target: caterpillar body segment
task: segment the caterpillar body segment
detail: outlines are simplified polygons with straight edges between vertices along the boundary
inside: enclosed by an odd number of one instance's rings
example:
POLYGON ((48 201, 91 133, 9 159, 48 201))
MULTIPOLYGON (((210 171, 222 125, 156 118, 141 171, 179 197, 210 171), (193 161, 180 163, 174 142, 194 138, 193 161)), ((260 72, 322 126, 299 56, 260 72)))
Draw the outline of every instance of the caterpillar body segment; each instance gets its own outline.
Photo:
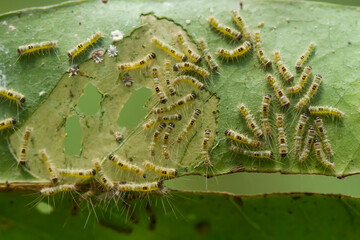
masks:
POLYGON ((253 139, 250 138, 245 135, 242 134, 230 129, 227 129, 225 132, 225 136, 229 139, 233 140, 239 143, 242 143, 249 146, 256 147, 263 147, 264 143, 260 141, 253 139))
POLYGON ((305 161, 309 155, 315 138, 315 128, 312 126, 310 126, 308 130, 308 132, 306 136, 303 149, 298 160, 300 163, 305 161))
POLYGON ((257 124, 253 115, 247 107, 242 103, 237 106, 237 107, 240 111, 245 119, 247 124, 249 128, 257 138, 261 138, 263 137, 263 133, 262 131, 257 124))
POLYGON ((244 155, 250 157, 264 159, 272 159, 273 157, 273 152, 268 150, 260 151, 255 151, 243 149, 237 146, 233 145, 231 145, 229 149, 234 152, 238 154, 244 155))
POLYGON ((278 81, 270 74, 266 74, 265 76, 265 80, 271 85, 275 93, 275 94, 279 101, 282 106, 285 107, 289 106, 290 102, 290 101, 286 95, 285 94, 278 81))
POLYGON ((312 83, 307 92, 298 102, 294 107, 298 110, 301 110, 313 97, 316 93, 322 81, 322 76, 320 75, 316 75, 314 78, 312 83))
POLYGON ((308 121, 309 117, 305 112, 304 114, 300 115, 298 122, 295 129, 294 145, 295 147, 295 154, 298 155, 300 154, 302 146, 302 143, 303 135, 307 121, 308 121))
POLYGON ((155 164, 147 160, 143 162, 143 166, 147 169, 159 175, 161 175, 167 177, 176 177, 177 173, 177 170, 174 168, 166 168, 161 166, 155 165, 155 164))
POLYGON ((184 35, 180 32, 179 32, 175 34, 183 50, 187 56, 190 60, 196 63, 200 63, 201 62, 201 58, 198 54, 193 51, 189 45, 189 42, 185 39, 184 35))
POLYGON ((319 139, 315 139, 314 144, 315 154, 316 158, 320 164, 324 167, 328 169, 333 170, 335 166, 334 163, 330 162, 327 158, 323 150, 323 147, 320 140, 319 139))

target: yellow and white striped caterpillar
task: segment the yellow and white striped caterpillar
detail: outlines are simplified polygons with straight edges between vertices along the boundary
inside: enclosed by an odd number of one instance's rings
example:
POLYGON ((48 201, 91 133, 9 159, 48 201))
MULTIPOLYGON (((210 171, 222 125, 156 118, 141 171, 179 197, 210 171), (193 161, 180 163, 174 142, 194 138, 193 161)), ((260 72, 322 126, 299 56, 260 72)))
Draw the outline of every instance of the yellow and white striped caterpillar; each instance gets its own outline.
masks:
POLYGON ((241 143, 254 147, 263 147, 263 142, 253 139, 250 138, 243 134, 242 134, 230 129, 227 129, 225 132, 225 136, 229 139, 233 140, 239 143, 241 143))
POLYGON ((96 175, 96 170, 94 169, 58 169, 58 171, 59 175, 66 176, 77 177, 86 178, 90 178, 96 175))
POLYGON ((334 107, 328 106, 311 106, 308 108, 308 112, 312 115, 330 115, 335 116, 340 118, 344 116, 344 113, 338 109, 334 107))
POLYGON ((326 153, 327 155, 332 156, 334 155, 334 153, 331 146, 330 142, 327 135, 327 131, 325 129, 323 125, 323 121, 320 117, 316 117, 314 121, 315 123, 315 127, 322 142, 326 153))
POLYGON ((164 91, 160 85, 159 81, 159 77, 158 68, 159 67, 155 66, 152 69, 152 76, 154 84, 154 90, 155 92, 158 97, 160 103, 165 104, 167 101, 167 97, 164 91))
POLYGON ((334 163, 330 162, 327 158, 324 152, 323 153, 323 148, 320 140, 319 139, 315 139, 314 144, 314 146, 316 158, 318 160, 321 165, 328 169, 333 170, 334 168, 334 163))
POLYGON ((313 42, 311 42, 305 51, 299 58, 296 62, 295 66, 298 71, 300 71, 301 70, 303 65, 307 60, 311 54, 314 50, 316 46, 317 45, 313 42))
POLYGON ((288 149, 287 138, 285 128, 285 115, 283 114, 277 113, 276 116, 276 124, 278 135, 279 154, 280 154, 281 157, 286 157, 288 153, 288 149))
POLYGON ((125 71, 130 70, 137 69, 141 67, 145 66, 149 64, 156 58, 156 54, 154 53, 149 53, 143 58, 139 60, 137 60, 133 62, 125 63, 118 63, 117 65, 117 69, 121 71, 125 71))
POLYGON ((157 142, 157 139, 158 141, 160 135, 163 131, 165 129, 166 125, 165 123, 160 123, 158 127, 155 131, 151 142, 150 143, 149 150, 150 148, 150 156, 153 157, 155 156, 155 150, 157 142))
POLYGON ((177 101, 174 103, 170 105, 165 107, 161 107, 155 108, 153 110, 153 114, 163 114, 161 113, 169 112, 179 107, 181 107, 186 105, 192 102, 196 99, 196 94, 194 93, 189 93, 189 94, 181 98, 177 101))
POLYGON ((295 153, 296 155, 300 154, 302 145, 302 139, 303 133, 305 129, 306 124, 309 118, 307 114, 305 113, 300 115, 298 122, 295 129, 295 135, 294 139, 295 153))
POLYGON ((194 64, 189 62, 180 62, 182 63, 177 63, 173 66, 173 70, 176 71, 187 71, 194 72, 200 75, 205 78, 208 78, 210 75, 210 73, 206 70, 205 69, 194 64))
POLYGON ((168 177, 176 177, 177 173, 177 170, 174 168, 167 168, 160 166, 156 165, 153 163, 147 160, 146 159, 143 163, 143 166, 147 169, 159 175, 165 176, 168 177))
POLYGON ((272 66, 272 62, 271 61, 266 55, 263 48, 262 42, 261 35, 259 30, 255 30, 254 33, 254 44, 257 55, 260 61, 263 65, 264 67, 269 68, 272 66))
POLYGON ((28 160, 28 153, 29 145, 29 141, 31 137, 31 134, 33 130, 34 129, 30 127, 26 127, 25 130, 25 131, 21 140, 20 150, 18 159, 18 163, 22 165, 25 165, 28 160))
POLYGON ((142 168, 125 160, 121 159, 116 155, 111 154, 108 158, 112 163, 121 169, 128 171, 129 171, 136 174, 142 176, 146 176, 144 175, 145 171, 142 168))
POLYGON ((243 44, 234 49, 228 50, 229 49, 219 48, 217 50, 217 54, 222 57, 225 58, 236 58, 242 56, 248 52, 252 47, 252 43, 249 41, 245 41, 243 44))
POLYGON ((237 10, 232 10, 231 13, 231 15, 233 19, 244 35, 245 39, 249 41, 253 40, 252 39, 251 34, 251 32, 248 26, 243 18, 242 18, 237 10))
POLYGON ((10 90, 2 87, 0 87, 0 95, 10 100, 11 100, 15 101, 20 104, 25 103, 26 99, 24 95, 11 89, 10 90))
POLYGON ((243 149, 237 146, 233 145, 231 145, 229 149, 234 152, 238 154, 241 154, 250 157, 257 158, 272 159, 273 157, 273 152, 268 150, 260 151, 254 151, 243 149))
POLYGON ((202 148, 201 155, 201 161, 193 167, 195 168, 195 169, 202 165, 203 165, 206 167, 211 167, 213 166, 211 162, 208 150, 209 150, 209 143, 211 131, 210 129, 206 129, 204 132, 203 139, 201 147, 202 148))
POLYGON ((236 40, 241 40, 242 36, 242 34, 236 30, 232 28, 219 23, 219 21, 212 16, 209 16, 207 20, 214 29, 215 29, 226 36, 227 36, 236 40))
POLYGON ((196 63, 200 63, 201 61, 201 57, 190 48, 189 45, 188 41, 185 39, 184 35, 180 32, 176 33, 176 34, 178 41, 180 44, 183 50, 187 56, 190 60, 196 63))
POLYGON ((306 136, 303 149, 300 156, 298 160, 300 162, 304 162, 306 160, 310 153, 311 149, 315 136, 315 128, 312 126, 310 126, 308 130, 308 132, 306 136))
POLYGON ((310 66, 306 66, 303 71, 297 83, 293 86, 287 88, 287 93, 294 94, 300 92, 303 88, 307 81, 307 80, 312 72, 312 68, 310 66))
POLYGON ((155 118, 151 119, 146 123, 143 126, 145 130, 147 130, 154 126, 155 124, 159 122, 176 121, 180 121, 182 119, 182 115, 180 114, 175 114, 171 115, 162 116, 155 118))
POLYGON ((176 91, 171 81, 172 76, 171 72, 172 70, 171 65, 171 61, 167 59, 165 59, 164 63, 165 79, 166 85, 169 92, 171 96, 175 95, 176 93, 176 91))
POLYGON ((205 59, 209 66, 212 71, 216 71, 218 69, 218 65, 209 50, 206 41, 202 38, 198 38, 197 41, 199 45, 200 49, 202 53, 205 58, 205 59))
POLYGON ((270 136, 271 134, 271 127, 269 119, 270 117, 270 107, 272 99, 272 96, 269 94, 265 94, 262 100, 261 113, 261 118, 263 129, 265 136, 270 136))
POLYGON ((282 60, 280 53, 280 51, 276 50, 272 53, 274 54, 275 65, 277 66, 278 70, 285 80, 286 81, 288 82, 293 81, 294 77, 292 73, 290 71, 286 66, 282 60))
POLYGON ((266 81, 271 85, 275 93, 275 94, 279 101, 282 106, 285 107, 289 105, 290 103, 289 99, 287 97, 281 87, 279 83, 272 75, 268 73, 265 76, 266 81))
POLYGON ((196 108, 188 123, 180 133, 177 139, 177 142, 180 143, 190 131, 195 125, 198 119, 201 115, 201 110, 196 108))
POLYGON ((48 155, 46 151, 46 149, 43 149, 39 150, 39 156, 40 158, 44 163, 48 171, 51 180, 55 185, 58 181, 58 175, 57 168, 54 163, 50 160, 48 155))
POLYGON ((170 134, 171 134, 175 126, 175 124, 171 122, 172 123, 169 123, 167 128, 165 129, 163 141, 162 150, 163 157, 166 159, 168 159, 170 158, 169 147, 168 148, 170 134))
POLYGON ((242 103, 237 106, 237 107, 240 111, 244 117, 249 128, 257 138, 261 138, 263 137, 263 133, 257 124, 253 115, 247 107, 242 103))
POLYGON ((100 183, 109 191, 114 189, 115 185, 114 184, 105 174, 101 164, 100 160, 96 158, 97 159, 93 159, 92 162, 95 168, 97 175, 99 175, 100 179, 100 183))
POLYGON ((41 52, 48 51, 50 50, 58 47, 58 41, 44 41, 46 42, 34 43, 30 44, 21 46, 18 47, 17 51, 20 56, 31 53, 37 52, 41 52))
POLYGON ((130 183, 118 184, 117 186, 117 190, 120 192, 144 192, 157 191, 161 189, 161 183, 159 182, 151 182, 149 183, 141 183, 143 184, 130 183))
POLYGON ((298 102, 295 106, 295 107, 297 110, 301 110, 312 98, 316 93, 322 81, 322 76, 320 75, 316 75, 314 78, 312 83, 307 92, 298 102))
POLYGON ((194 86, 195 88, 199 90, 203 90, 204 88, 204 84, 197 79, 191 76, 187 75, 181 75, 177 77, 174 80, 173 84, 176 85, 182 82, 187 82, 194 86))
POLYGON ((62 184, 64 185, 59 185, 54 187, 50 187, 42 188, 40 191, 41 196, 45 197, 46 196, 51 196, 59 193, 70 192, 74 192, 76 191, 76 187, 75 184, 62 184))
POLYGON ((160 49, 164 51, 177 60, 182 61, 187 61, 187 59, 188 59, 186 55, 176 50, 172 47, 164 42, 158 38, 157 37, 153 37, 151 40, 152 43, 160 49))
POLYGON ((14 118, 6 118, 8 119, 1 120, 0 123, 0 131, 13 126, 17 123, 17 120, 14 118))
POLYGON ((71 59, 73 59, 81 53, 86 49, 92 45, 96 42, 103 36, 102 33, 103 32, 98 31, 89 38, 83 42, 78 44, 76 47, 68 51, 68 57, 71 59))

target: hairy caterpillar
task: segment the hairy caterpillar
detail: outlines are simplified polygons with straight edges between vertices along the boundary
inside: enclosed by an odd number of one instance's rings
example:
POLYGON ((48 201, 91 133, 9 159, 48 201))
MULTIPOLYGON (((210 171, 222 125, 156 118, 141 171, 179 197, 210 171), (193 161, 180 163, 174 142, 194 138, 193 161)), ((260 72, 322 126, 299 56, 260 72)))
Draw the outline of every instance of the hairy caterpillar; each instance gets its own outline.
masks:
POLYGON ((299 154, 301 151, 302 143, 302 139, 303 133, 305 129, 306 124, 309 118, 307 114, 306 115, 305 113, 300 115, 298 122, 295 129, 294 145, 295 147, 295 154, 299 154))
POLYGON ((276 124, 278 135, 279 154, 280 154, 281 157, 286 157, 288 153, 288 149, 287 138, 285 128, 285 115, 283 114, 277 113, 276 116, 276 124))
POLYGON ((316 46, 317 45, 313 42, 311 42, 305 51, 299 58, 296 62, 295 66, 298 71, 300 71, 301 70, 303 65, 307 60, 315 48, 316 46))
POLYGON ((68 56, 70 59, 74 59, 74 58, 96 42, 103 36, 102 33, 103 32, 98 31, 89 38, 83 42, 78 44, 76 47, 68 51, 68 56))
POLYGON ((249 128, 257 138, 261 138, 263 137, 263 133, 259 127, 258 126, 253 115, 247 107, 242 103, 237 106, 237 107, 240 111, 244 117, 249 128))
POLYGON ((96 158, 97 159, 93 159, 92 162, 94 166, 96 171, 100 178, 100 182, 108 191, 113 190, 115 186, 113 182, 106 176, 102 167, 100 160, 96 158))
POLYGON ((165 104, 167 101, 167 97, 165 93, 160 85, 159 80, 158 67, 156 66, 155 65, 152 69, 152 76, 154 84, 154 90, 156 94, 158 97, 160 103, 165 104))
POLYGON ((188 58, 187 57, 185 54, 179 52, 172 47, 156 37, 153 37, 151 40, 152 43, 160 49, 166 52, 171 56, 177 60, 182 61, 187 61, 188 58))
POLYGON ((0 87, 0 95, 10 100, 12 100, 18 102, 20 104, 25 103, 26 99, 24 95, 11 89, 10 90, 2 87, 0 87))
POLYGON ((174 114, 172 115, 162 116, 155 118, 151 119, 146 123, 143 126, 145 130, 147 130, 154 126, 155 124, 159 122, 170 121, 178 121, 182 119, 182 115, 180 114, 174 114))
POLYGON ((160 182, 152 182, 148 183, 144 183, 140 184, 130 183, 118 184, 117 186, 117 190, 120 192, 145 192, 156 191, 160 190, 161 186, 162 186, 160 182))
POLYGON ((39 150, 39 156, 40 158, 44 163, 48 171, 51 180, 55 185, 58 181, 58 174, 57 169, 54 163, 50 160, 48 155, 46 151, 46 149, 43 149, 39 150))
POLYGON ((269 119, 270 115, 270 105, 272 100, 272 96, 269 94, 265 94, 262 100, 261 113, 261 119, 265 136, 270 136, 271 134, 271 128, 269 119))
POLYGON ((33 130, 34 129, 30 127, 26 127, 21 142, 20 150, 19 154, 18 163, 22 165, 25 165, 28 159, 28 147, 29 141, 31 137, 31 134, 33 130))
POLYGON ((316 93, 322 81, 322 76, 320 75, 316 75, 314 78, 312 83, 307 92, 298 102, 295 106, 296 109, 299 110, 303 108, 312 98, 316 93))
POLYGON ((143 166, 149 170, 157 174, 168 177, 175 177, 177 174, 177 170, 174 168, 167 168, 160 166, 158 166, 151 162, 146 160, 146 161, 143 162, 143 166))
POLYGON ((308 108, 308 112, 312 115, 330 115, 335 116, 340 118, 343 117, 344 113, 338 109, 330 106, 311 106, 308 108))
POLYGON ((172 83, 171 82, 171 76, 172 78, 171 69, 171 61, 167 59, 164 62, 165 79, 166 85, 169 92, 171 96, 172 96, 176 94, 176 91, 172 83))
POLYGON ((180 75, 174 79, 174 85, 176 85, 182 82, 187 82, 193 85, 196 89, 201 90, 205 89, 204 88, 204 84, 197 79, 191 76, 187 75, 180 75))
POLYGON ((306 160, 310 153, 311 149, 315 136, 315 128, 312 126, 310 126, 308 130, 307 137, 306 135, 304 146, 300 156, 298 160, 300 162, 304 162, 306 160))
POLYGON ((232 10, 231 13, 231 15, 233 19, 237 25, 243 33, 246 39, 247 40, 251 41, 251 32, 244 19, 242 18, 237 10, 232 10))
POLYGON ((304 86, 306 84, 307 80, 312 72, 312 68, 310 66, 306 66, 303 71, 297 83, 293 86, 287 88, 287 93, 294 94, 300 92, 304 86))
POLYGON ((227 129, 225 132, 225 136, 229 139, 233 140, 237 142, 241 143, 254 147, 263 147, 264 143, 254 139, 252 139, 248 137, 247 136, 230 129, 227 129))
POLYGON ((58 47, 58 41, 44 41, 46 42, 34 43, 30 44, 21 46, 19 46, 17 50, 19 55, 23 55, 35 52, 41 52, 50 50, 58 47))
POLYGON ((127 63, 121 63, 117 64, 117 69, 123 71, 137 69, 141 67, 145 66, 152 62, 156 57, 156 54, 154 53, 149 53, 143 58, 139 60, 133 62, 127 63))
POLYGON ((242 34, 236 30, 231 28, 227 26, 225 26, 219 23, 219 21, 212 16, 209 16, 207 20, 208 20, 212 27, 221 33, 229 37, 237 40, 241 40, 242 36, 242 34))
POLYGON ((322 145, 319 139, 315 139, 314 144, 314 146, 316 158, 322 166, 323 166, 328 169, 333 170, 334 168, 334 163, 330 162, 327 158, 324 152, 323 151, 322 145))
POLYGON ((201 114, 201 110, 196 108, 188 123, 180 133, 177 139, 177 142, 180 143, 190 131, 195 125, 197 121, 201 114))
POLYGON ((194 72, 200 75, 205 78, 208 78, 210 75, 210 73, 206 70, 205 69, 194 64, 189 62, 184 62, 180 63, 177 63, 173 66, 173 70, 176 71, 189 71, 194 72))
POLYGON ((290 71, 286 66, 282 60, 281 56, 280 55, 280 51, 276 50, 272 53, 274 54, 275 65, 277 66, 278 70, 285 80, 286 81, 291 82, 289 81, 293 81, 294 77, 292 73, 290 71))
POLYGON ((273 157, 273 152, 268 150, 262 151, 256 151, 246 150, 234 145, 231 145, 229 149, 234 152, 240 154, 244 155, 249 157, 258 158, 272 159, 273 157))
POLYGON ((289 99, 287 97, 281 87, 277 80, 270 74, 266 74, 265 77, 266 81, 271 85, 281 105, 284 106, 284 107, 289 105, 290 103, 289 99))
POLYGON ((234 49, 230 50, 229 50, 222 48, 218 48, 216 53, 222 57, 227 58, 236 58, 241 56, 247 53, 252 47, 252 43, 249 41, 245 41, 243 44, 234 49))
POLYGON ((120 159, 117 155, 110 154, 108 158, 112 163, 121 169, 132 172, 136 174, 142 176, 146 176, 144 175, 145 171, 144 170, 136 165, 129 162, 125 160, 120 159))
POLYGON ((163 131, 165 129, 166 125, 165 123, 160 123, 158 127, 155 131, 151 142, 150 143, 150 148, 149 146, 150 152, 150 156, 154 157, 155 155, 155 149, 157 141, 160 135, 163 131))
POLYGON ((176 33, 177 38, 183 50, 187 56, 190 60, 196 63, 200 63, 201 61, 201 57, 190 48, 188 43, 185 38, 181 32, 177 32, 179 33, 176 33))
POLYGON ((174 103, 166 107, 164 107, 154 108, 153 113, 154 114, 159 114, 172 111, 173 110, 179 107, 184 106, 190 103, 196 99, 196 94, 194 93, 189 93, 189 94, 180 99, 174 103))
POLYGON ((212 56, 209 49, 208 48, 206 41, 202 38, 198 38, 197 41, 199 45, 201 51, 205 58, 205 59, 209 66, 212 71, 216 71, 218 69, 218 65, 215 60, 212 56))
POLYGON ((323 125, 323 121, 320 117, 316 117, 314 121, 315 123, 315 128, 316 128, 320 138, 324 146, 325 151, 327 155, 332 156, 334 155, 334 153, 331 146, 330 142, 327 135, 327 131, 325 129, 323 125))
POLYGON ((94 169, 84 169, 86 170, 80 169, 58 169, 58 171, 59 175, 66 176, 79 177, 86 178, 90 178, 96 175, 96 170, 94 169))
POLYGON ((74 192, 76 191, 76 187, 75 184, 64 184, 62 185, 61 185, 53 187, 47 187, 40 190, 41 197, 42 196, 50 196, 63 192, 74 192))
POLYGON ((168 147, 169 139, 170 135, 172 132, 175 126, 175 124, 171 122, 171 123, 168 124, 168 126, 165 131, 163 141, 162 152, 163 156, 165 159, 169 159, 170 157, 170 155, 168 147))
POLYGON ((256 30, 254 32, 254 44, 257 55, 260 61, 263 65, 263 66, 267 68, 272 66, 272 64, 271 60, 267 57, 265 53, 262 45, 262 41, 260 31, 256 30))

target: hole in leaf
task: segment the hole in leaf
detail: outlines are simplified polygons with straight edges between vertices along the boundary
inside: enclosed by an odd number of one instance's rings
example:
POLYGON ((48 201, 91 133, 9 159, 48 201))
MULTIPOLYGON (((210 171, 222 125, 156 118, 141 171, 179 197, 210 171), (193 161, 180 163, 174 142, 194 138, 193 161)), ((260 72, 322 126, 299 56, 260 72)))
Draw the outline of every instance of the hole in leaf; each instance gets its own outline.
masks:
POLYGON ((39 202, 36 206, 36 208, 41 214, 48 215, 52 213, 54 209, 52 206, 44 202, 39 202))
POLYGON ((139 125, 139 124, 144 118, 148 112, 148 111, 144 106, 147 101, 152 94, 153 94, 151 90, 147 88, 143 87, 136 91, 131 95, 129 100, 125 103, 123 108, 120 113, 118 120, 118 124, 119 126, 123 126, 130 129, 133 129, 139 125))
POLYGON ((70 116, 67 120, 66 122, 65 131, 67 135, 64 141, 64 146, 65 154, 72 155, 70 156, 80 155, 82 147, 82 143, 83 133, 81 125, 78 116, 70 116))
POLYGON ((98 91, 96 87, 92 84, 90 83, 84 88, 84 93, 79 100, 78 105, 79 108, 82 113, 89 115, 95 115, 100 109, 100 102, 102 98, 102 96, 98 91))

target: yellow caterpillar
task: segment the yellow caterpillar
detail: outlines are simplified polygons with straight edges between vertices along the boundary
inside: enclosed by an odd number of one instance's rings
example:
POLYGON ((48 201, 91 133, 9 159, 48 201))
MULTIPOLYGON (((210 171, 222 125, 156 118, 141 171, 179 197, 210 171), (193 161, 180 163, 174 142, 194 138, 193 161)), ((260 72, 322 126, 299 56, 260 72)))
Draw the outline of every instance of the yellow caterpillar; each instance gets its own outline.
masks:
POLYGON ((312 68, 310 66, 306 66, 303 71, 298 81, 294 86, 290 87, 287 88, 287 93, 294 94, 300 92, 304 86, 306 84, 307 80, 312 72, 312 68))
POLYGON ((187 61, 188 58, 187 57, 185 54, 179 52, 173 48, 169 45, 164 42, 156 37, 153 37, 151 40, 152 43, 160 49, 166 52, 171 56, 175 58, 176 60, 183 61, 187 61))
POLYGON ((18 102, 20 104, 25 103, 26 99, 24 95, 20 93, 13 90, 5 89, 7 88, 0 87, 0 95, 10 100, 12 100, 18 102))
POLYGON ((58 193, 65 192, 74 192, 76 191, 76 187, 75 184, 64 184, 62 185, 61 185, 53 187, 47 187, 40 190, 40 191, 41 196, 50 196, 54 195, 58 193))
POLYGON ((185 137, 189 132, 195 125, 197 121, 201 114, 201 110, 196 108, 188 123, 180 133, 177 139, 177 142, 180 143, 185 137))
POLYGON ((270 107, 272 99, 272 96, 269 94, 265 94, 262 100, 261 113, 261 119, 265 136, 270 136, 271 134, 271 127, 269 119, 270 115, 270 107))
POLYGON ((177 63, 173 66, 173 70, 176 71, 189 71, 194 72, 200 75, 205 78, 208 78, 210 75, 210 73, 206 70, 205 69, 194 64, 189 62, 184 62, 180 63, 177 63))
POLYGON ((167 112, 169 112, 179 107, 185 106, 186 105, 190 103, 196 99, 196 94, 194 93, 189 93, 189 94, 180 99, 174 103, 166 107, 162 107, 156 108, 153 109, 153 114, 161 114, 167 112))
POLYGON ((159 99, 159 102, 163 104, 165 104, 167 101, 167 97, 161 86, 160 87, 159 78, 158 67, 156 66, 155 65, 152 69, 152 76, 154 84, 154 90, 159 99))
POLYGON ((263 133, 259 127, 258 126, 253 115, 247 107, 242 103, 237 106, 237 107, 240 111, 244 117, 249 128, 257 138, 261 138, 263 137, 263 133))
POLYGON ((155 165, 155 164, 147 160, 143 162, 143 166, 149 170, 157 174, 168 177, 175 177, 177 174, 177 170, 174 168, 167 168, 155 165))
POLYGON ((156 57, 156 54, 154 53, 149 53, 143 58, 139 60, 133 62, 127 63, 121 63, 117 64, 117 69, 123 71, 131 70, 140 68, 141 67, 145 66, 152 62, 156 57))
POLYGON ((260 61, 263 65, 264 67, 269 68, 273 65, 272 64, 271 60, 267 57, 265 53, 262 45, 262 41, 260 31, 256 30, 255 32, 254 30, 254 44, 257 55, 260 61))
POLYGON ((89 38, 83 42, 78 44, 76 47, 68 51, 68 57, 71 59, 73 59, 81 53, 86 49, 92 45, 96 42, 103 36, 102 33, 103 32, 98 31, 89 38))
POLYGON ((330 162, 327 158, 323 151, 321 141, 317 139, 315 139, 314 144, 314 146, 316 158, 322 166, 323 166, 328 169, 333 170, 334 168, 334 163, 330 162))
POLYGON ((242 34, 236 30, 224 25, 220 24, 219 21, 212 16, 209 16, 207 20, 211 25, 212 27, 221 33, 229 37, 237 40, 241 40, 242 36, 242 34))
POLYGON ((188 43, 185 38, 181 32, 177 32, 179 33, 176 33, 177 38, 183 50, 187 56, 190 60, 196 63, 200 63, 201 61, 201 57, 190 48, 188 43))
POLYGON ((218 69, 218 65, 215 60, 212 56, 209 49, 208 48, 207 44, 203 38, 198 38, 197 41, 199 45, 200 49, 202 53, 205 58, 205 59, 209 66, 212 71, 216 71, 218 69))
POLYGON ((292 73, 290 71, 286 66, 282 60, 282 59, 280 55, 280 51, 276 50, 272 53, 274 54, 275 64, 277 66, 278 70, 285 80, 289 82, 292 81, 293 81, 294 77, 292 73))
POLYGON ((141 168, 136 165, 129 162, 125 160, 120 159, 117 155, 110 154, 108 158, 112 163, 121 169, 128 171, 129 171, 138 175, 143 176, 144 176, 145 171, 141 168))
POLYGON ((58 182, 58 174, 57 169, 54 163, 50 160, 48 155, 46 151, 46 149, 42 149, 40 150, 39 151, 39 156, 42 161, 43 161, 47 169, 50 176, 51 181, 55 184, 58 182))
POLYGON ((272 159, 273 157, 273 152, 268 150, 262 151, 254 151, 242 149, 240 147, 233 145, 231 145, 230 148, 230 150, 236 153, 251 157, 256 158, 272 159))
POLYGON ((316 75, 314 78, 312 83, 307 92, 299 101, 295 106, 295 107, 297 110, 301 110, 312 98, 316 93, 322 81, 322 76, 320 75, 316 75))
POLYGON ((204 84, 197 79, 191 76, 187 75, 180 75, 174 79, 174 85, 176 85, 182 82, 187 82, 193 85, 196 89, 201 90, 205 89, 204 88, 204 84))
POLYGON ((252 139, 248 137, 247 136, 230 129, 227 129, 225 132, 225 136, 229 139, 233 140, 237 142, 241 143, 254 147, 263 147, 263 142, 257 141, 259 140, 252 139))
POLYGON ((296 62, 295 66, 298 71, 300 71, 301 70, 303 65, 307 60, 311 54, 314 50, 316 46, 317 45, 313 42, 311 42, 305 51, 299 58, 296 62))
POLYGON ((302 139, 303 133, 305 129, 306 124, 309 118, 307 114, 305 113, 300 115, 298 122, 295 129, 295 135, 294 139, 295 153, 297 156, 301 151, 302 143, 302 139))
POLYGON ((344 113, 338 109, 330 106, 310 106, 308 109, 309 113, 312 115, 330 115, 335 116, 340 118, 344 116, 344 113))
POLYGON ((222 48, 218 48, 217 50, 217 54, 222 57, 227 58, 236 58, 242 56, 248 52, 252 47, 252 43, 249 41, 245 41, 243 44, 236 48, 231 50, 229 50, 222 48))
POLYGON ((59 175, 66 176, 77 177, 86 178, 90 178, 96 175, 96 170, 94 169, 84 169, 86 170, 80 169, 58 169, 58 171, 59 175))
POLYGON ((27 54, 37 52, 41 52, 50 50, 58 47, 58 41, 44 41, 46 42, 34 43, 30 44, 21 46, 19 46, 17 50, 19 55, 21 56, 27 54))
POLYGON ((270 74, 266 74, 265 77, 266 81, 271 85, 275 93, 275 94, 279 101, 282 106, 285 107, 289 105, 290 103, 289 99, 287 97, 281 87, 277 80, 270 74))
POLYGON ((281 157, 286 157, 288 153, 288 149, 287 138, 285 128, 285 115, 283 114, 277 113, 276 116, 276 124, 278 135, 279 154, 280 154, 281 157))
POLYGON ((311 149, 315 136, 315 128, 312 126, 310 126, 308 130, 307 137, 306 135, 304 146, 300 156, 298 160, 300 162, 304 162, 306 160, 310 153, 311 149))
POLYGON ((25 165, 28 159, 28 148, 29 142, 33 128, 29 127, 26 127, 26 128, 21 141, 20 151, 19 154, 18 163, 22 165, 25 165))

